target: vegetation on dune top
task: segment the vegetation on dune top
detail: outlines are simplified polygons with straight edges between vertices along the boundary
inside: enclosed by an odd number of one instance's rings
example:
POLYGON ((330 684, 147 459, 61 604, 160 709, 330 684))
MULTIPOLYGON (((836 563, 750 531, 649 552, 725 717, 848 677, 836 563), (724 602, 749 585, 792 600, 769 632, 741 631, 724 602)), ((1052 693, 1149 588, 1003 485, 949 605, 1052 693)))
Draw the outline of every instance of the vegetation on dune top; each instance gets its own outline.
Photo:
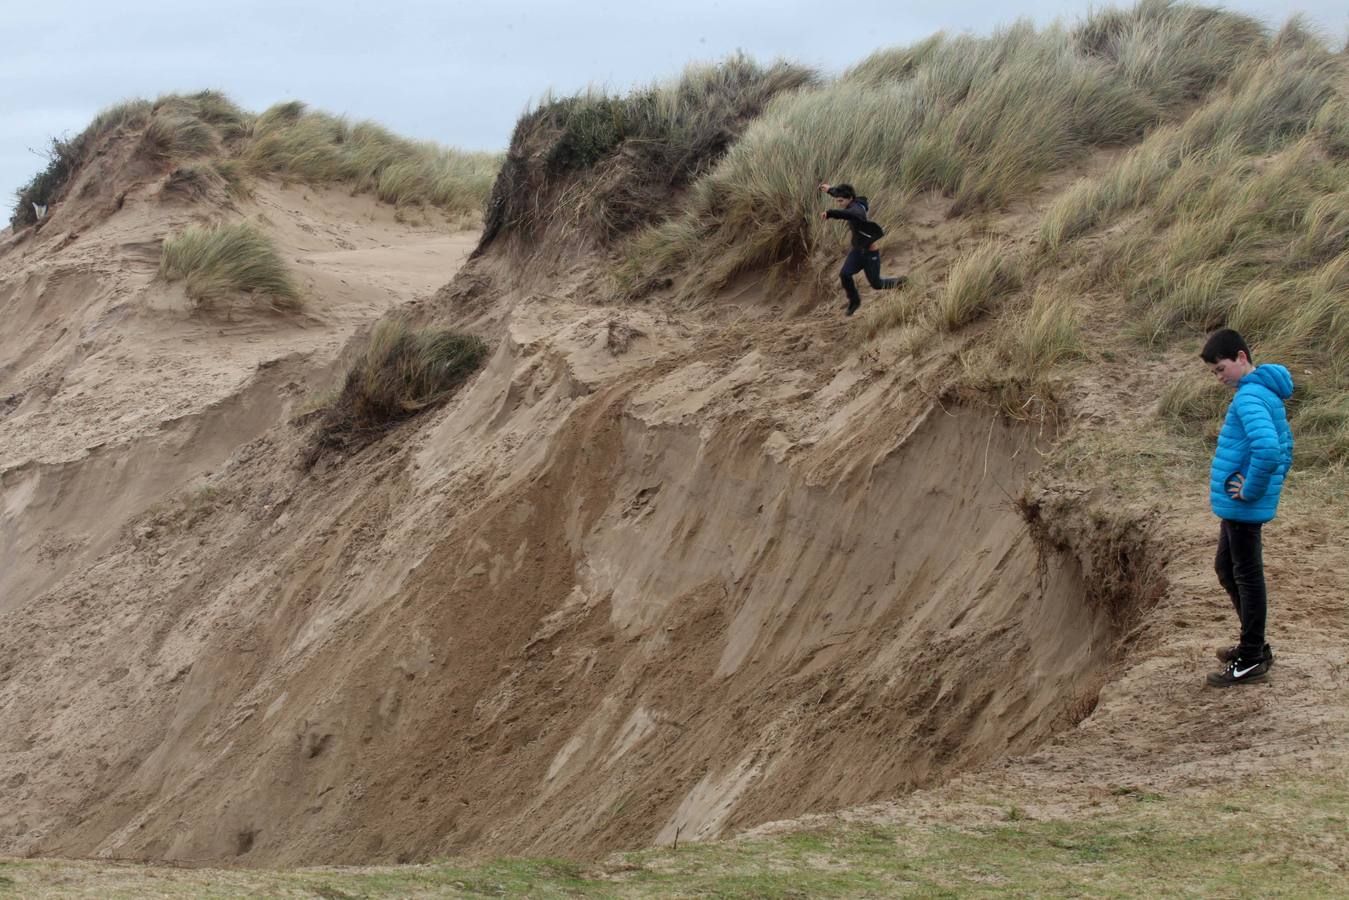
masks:
POLYGON ((798 270, 830 231, 817 220, 816 182, 845 180, 864 187, 876 216, 893 225, 902 220, 906 204, 920 192, 936 191, 953 199, 948 214, 958 216, 997 208, 1036 189, 1045 175, 1079 161, 1092 148, 1132 143, 1161 123, 1175 120, 1241 68, 1242 60, 1280 53, 1275 41, 1252 19, 1233 13, 1163 0, 1146 0, 1131 10, 1099 12, 1075 28, 1056 25, 1042 31, 1023 21, 984 37, 938 35, 909 47, 880 51, 828 85, 782 98, 757 119, 714 169, 698 180, 680 214, 632 244, 622 276, 627 287, 638 292, 647 280, 695 258, 701 262, 691 288, 714 290, 742 272, 785 266, 798 270))
POLYGON ((500 154, 463 152, 428 142, 416 142, 401 138, 373 122, 349 123, 344 118, 317 111, 308 111, 303 103, 289 102, 272 106, 255 120, 243 157, 252 171, 281 174, 315 184, 346 183, 359 192, 371 192, 383 201, 398 205, 422 203, 458 212, 478 211, 484 204, 501 161, 500 154))
MULTIPOLYGON (((1312 136, 1271 156, 1249 157, 1223 150, 1184 157, 1163 184, 1157 200, 1138 212, 1139 224, 1125 234, 1112 261, 1101 263, 1103 279, 1121 287, 1137 341, 1145 347, 1158 347, 1226 325, 1237 329, 1253 344, 1256 362, 1280 362, 1291 369, 1298 388, 1290 405, 1297 440, 1296 455, 1300 463, 1344 464, 1349 461, 1349 244, 1349 160, 1328 156, 1312 136)), ((1209 392, 1199 389, 1209 378, 1202 370, 1192 374, 1163 407, 1163 414, 1189 432, 1197 425, 1216 436, 1217 414, 1209 392)))
MULTIPOLYGON (((1349 461, 1349 183, 1349 147, 1345 140, 1344 62, 1293 23, 1275 37, 1271 54, 1246 58, 1222 87, 1180 125, 1158 129, 1099 176, 1082 179, 1052 202, 1040 223, 1037 268, 1045 277, 1066 279, 1081 293, 1116 297, 1139 352, 1163 348, 1225 326, 1236 328, 1253 344, 1257 362, 1278 362, 1290 367, 1298 388, 1289 406, 1295 432, 1298 465, 1342 465, 1349 461)), ((1168 389, 1159 412, 1186 433, 1215 435, 1227 397, 1210 386, 1211 377, 1198 368, 1168 389)))
MULTIPOLYGON (((1349 150, 1344 141, 1344 60, 1310 39, 1295 23, 1274 38, 1270 55, 1251 55, 1182 122, 1158 128, 1099 174, 1081 179, 1060 192, 1040 217, 1036 242, 1018 260, 1028 289, 1001 312, 1020 325, 999 330, 974 369, 1043 384, 1056 364, 1079 356, 1077 330, 1086 319, 1103 318, 1113 333, 1125 330, 1125 343, 1108 350, 1140 359, 1173 346, 1199 345, 1206 333, 1223 326, 1236 328, 1251 342, 1257 361, 1288 365, 1298 388, 1288 407, 1295 434, 1297 466, 1344 467, 1349 457, 1349 267, 1349 150)), ((1162 395, 1158 415, 1180 435, 1214 440, 1230 395, 1197 363, 1162 395)))
POLYGON ((818 76, 808 69, 783 62, 763 66, 740 54, 714 65, 691 65, 678 78, 636 90, 625 96, 611 96, 592 90, 568 98, 546 98, 517 123, 509 152, 493 192, 483 239, 484 247, 502 233, 526 234, 547 223, 597 239, 610 239, 667 215, 675 192, 717 160, 773 98, 819 82, 818 76))
POLYGON ((47 168, 18 190, 10 224, 18 228, 36 222, 33 204, 49 206, 104 139, 123 129, 140 132, 139 155, 166 168, 208 162, 238 185, 241 162, 254 173, 273 173, 317 184, 342 183, 396 205, 429 205, 462 215, 481 211, 501 159, 500 154, 463 152, 431 143, 406 140, 371 122, 350 125, 344 118, 307 110, 301 102, 279 103, 259 116, 243 111, 219 92, 209 90, 186 95, 169 94, 153 102, 134 100, 106 109, 73 140, 53 139, 47 168))
POLYGON ((211 152, 241 133, 247 123, 247 116, 219 92, 207 90, 188 95, 167 94, 154 102, 137 99, 117 104, 104 110, 76 137, 68 140, 54 139, 48 153, 48 166, 27 184, 16 191, 16 203, 11 215, 11 225, 16 228, 32 224, 38 219, 32 205, 48 206, 75 173, 87 160, 104 138, 123 129, 143 130, 142 145, 146 155, 157 159, 183 158, 211 152))

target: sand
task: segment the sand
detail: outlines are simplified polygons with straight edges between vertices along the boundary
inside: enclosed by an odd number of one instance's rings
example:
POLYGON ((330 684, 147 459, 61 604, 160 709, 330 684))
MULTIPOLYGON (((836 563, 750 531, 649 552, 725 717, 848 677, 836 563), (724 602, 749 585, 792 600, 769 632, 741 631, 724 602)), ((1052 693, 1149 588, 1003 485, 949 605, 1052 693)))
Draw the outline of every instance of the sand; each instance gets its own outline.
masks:
MULTIPOLYGON (((362 197, 264 184, 246 214, 274 229, 314 298, 305 317, 192 311, 153 277, 155 240, 201 211, 133 201, 68 243, 59 220, 0 254, 0 302, 23 326, 5 341, 1 393, 21 397, 0 420, 2 596, 0 607, 0 854, 102 856, 250 866, 423 860, 446 854, 544 853, 583 856, 681 839, 717 839, 765 823, 868 805, 858 815, 903 817, 977 798, 981 787, 1025 792, 1027 808, 1083 809, 1122 784, 1175 790, 1333 758, 1349 705, 1324 672, 1341 657, 1348 625, 1343 523, 1291 505, 1268 553, 1280 657, 1275 679, 1261 688, 1217 694, 1198 687, 1231 615, 1209 571, 1213 534, 1201 483, 1167 503, 1123 499, 1098 485, 1067 484, 1040 469, 1056 435, 952 391, 948 345, 913 355, 893 341, 861 347, 834 307, 785 300, 751 284, 713 308, 611 304, 594 291, 592 261, 536 272, 494 253, 459 267, 471 238, 403 223, 362 197), (477 332, 493 344, 491 360, 456 397, 354 454, 299 468, 308 426, 290 421, 309 395, 336 382, 345 341, 382 312, 449 280, 409 312, 477 332)), ((1100 427, 1128 427, 1183 359, 1142 367, 1125 364, 1078 384, 1069 414, 1100 427)), ((1001 224, 1016 240, 1032 218, 1014 209, 1001 224)))
POLYGON ((333 363, 351 335, 390 309, 430 293, 452 275, 472 247, 476 235, 448 224, 401 225, 392 208, 342 190, 263 184, 250 199, 229 210, 164 201, 148 184, 114 216, 87 228, 65 230, 61 219, 50 221, 38 235, 0 255, 0 302, 8 323, 0 340, 0 479, 5 499, 0 538, 0 611, 36 595, 62 573, 100 556, 129 518, 201 479, 221 465, 237 448, 280 422, 315 392, 331 387, 333 363), (284 316, 255 310, 242 301, 197 310, 177 286, 157 278, 159 241, 194 221, 251 218, 277 239, 307 298, 302 314, 284 316))

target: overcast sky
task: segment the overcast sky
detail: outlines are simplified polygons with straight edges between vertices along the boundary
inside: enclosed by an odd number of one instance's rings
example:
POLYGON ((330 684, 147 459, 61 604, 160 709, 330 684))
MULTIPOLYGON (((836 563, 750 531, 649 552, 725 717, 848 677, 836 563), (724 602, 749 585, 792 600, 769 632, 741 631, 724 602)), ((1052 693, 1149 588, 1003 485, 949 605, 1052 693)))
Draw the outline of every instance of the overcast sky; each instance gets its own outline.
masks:
MULTIPOLYGON (((0 219, 7 219, 10 193, 46 164, 29 150, 44 148, 52 136, 74 136, 104 107, 129 98, 216 87, 253 112, 290 98, 356 119, 374 119, 402 134, 471 149, 504 149, 518 114, 548 88, 567 94, 592 83, 619 89, 675 74, 689 61, 718 59, 739 49, 764 62, 783 57, 836 73, 878 48, 911 42, 939 30, 984 33, 1021 15, 1043 24, 1057 17, 1075 19, 1100 0, 1021 0, 1007 4, 979 0, 861 5, 813 0, 572 0, 563 3, 538 0, 274 0, 116 0, 0 0, 0 190, 0 219)), ((1338 46, 1345 36, 1349 13, 1342 0, 1241 0, 1225 4, 1277 25, 1299 9, 1338 46)))

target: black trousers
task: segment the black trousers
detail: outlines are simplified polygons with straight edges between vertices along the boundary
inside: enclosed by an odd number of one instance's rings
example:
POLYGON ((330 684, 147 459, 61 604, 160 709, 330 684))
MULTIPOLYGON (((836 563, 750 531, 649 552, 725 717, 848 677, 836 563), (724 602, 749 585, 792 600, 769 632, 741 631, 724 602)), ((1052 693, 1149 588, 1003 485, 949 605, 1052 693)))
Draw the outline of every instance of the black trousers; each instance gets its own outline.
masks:
POLYGON ((1239 618, 1241 627, 1240 654, 1243 660, 1260 660, 1265 644, 1265 632, 1267 608, 1267 597, 1262 554, 1261 525, 1222 519, 1215 562, 1218 579, 1229 595, 1239 618))
POLYGON ((849 252, 840 273, 841 282, 851 305, 860 305, 860 296, 853 277, 859 272, 865 273, 867 280, 873 289, 889 289, 898 286, 898 278, 881 278, 880 273, 880 251, 867 251, 854 249, 849 252))

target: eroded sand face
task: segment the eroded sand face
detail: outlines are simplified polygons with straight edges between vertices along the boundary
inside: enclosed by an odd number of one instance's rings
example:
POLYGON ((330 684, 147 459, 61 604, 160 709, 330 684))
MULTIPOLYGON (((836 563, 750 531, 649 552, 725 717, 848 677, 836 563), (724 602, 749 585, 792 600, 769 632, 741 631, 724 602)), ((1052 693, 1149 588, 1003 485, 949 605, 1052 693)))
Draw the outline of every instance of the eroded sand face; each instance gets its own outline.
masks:
POLYGON ((0 611, 18 605, 107 550, 122 523, 215 470, 237 449, 279 422, 334 376, 330 369, 350 335, 392 308, 433 291, 453 275, 473 245, 475 234, 446 224, 400 225, 391 208, 341 190, 262 185, 230 212, 162 200, 148 184, 115 215, 87 227, 64 216, 0 256, 0 305, 7 324, 0 337, 0 568, 0 611), (205 216, 252 219, 275 237, 307 295, 304 314, 284 316, 254 309, 244 300, 201 311, 157 275, 160 240, 205 216))
POLYGON ((710 322, 682 322, 660 311, 608 309, 516 296, 499 325, 495 356, 451 406, 401 428, 372 450, 307 475, 293 467, 302 433, 285 427, 268 430, 213 479, 209 510, 183 509, 114 550, 104 563, 20 617, 39 646, 76 628, 89 657, 124 661, 93 687, 51 662, 26 665, 4 687, 15 702, 29 677, 56 679, 75 699, 53 719, 23 717, 7 771, 25 774, 21 801, 4 824, 24 848, 266 863, 412 857, 466 850, 590 853, 674 837, 715 838, 738 826, 890 795, 1034 746, 1073 719, 1112 657, 1113 624, 1085 591, 1076 561, 1040 549, 1009 500, 1039 459, 1033 435, 982 412, 933 404, 900 369, 879 384, 846 371, 797 367, 710 322), (56 786, 38 757, 59 742, 75 758, 108 760, 117 777, 86 782, 72 806, 37 808, 56 786))
MULTIPOLYGON (((1120 783, 1181 788, 1270 764, 1252 750, 1310 764, 1346 722, 1346 703, 1319 674, 1342 645, 1346 573, 1321 530, 1290 526, 1269 569, 1287 591, 1280 624, 1300 650, 1280 659, 1280 690, 1195 699, 1215 634, 1231 615, 1211 583, 1212 534, 1200 483, 1166 512, 1095 507, 1099 485, 1057 485, 1023 496, 1049 435, 949 395, 949 346, 916 355, 885 343, 860 350, 835 309, 787 311, 781 298, 751 291, 712 310, 600 303, 586 283, 492 258, 477 260, 421 311, 491 340, 492 358, 451 403, 405 423, 359 453, 304 472, 295 466, 307 434, 285 420, 309 392, 332 385, 343 337, 455 260, 468 241, 421 246, 377 209, 364 221, 342 195, 312 197, 342 212, 308 211, 302 189, 260 193, 258 203, 312 285, 337 297, 318 321, 249 317, 207 323, 153 285, 153 260, 131 232, 108 246, 140 258, 102 319, 79 304, 104 289, 87 272, 4 283, 33 340, 13 344, 5 383, 24 389, 5 417, 6 451, 24 458, 5 473, 1 535, 22 597, 0 614, 0 852, 161 858, 249 865, 411 860, 458 852, 591 854, 674 839, 713 838, 778 818, 901 796, 917 816, 953 782, 972 796, 993 781, 1081 810, 1120 783), (97 342, 87 355, 42 314, 48 304, 97 342), (43 394, 36 373, 64 368, 91 375, 43 394)), ((1148 368, 1125 361, 1073 387, 1075 408, 1103 427, 1129 427, 1180 365, 1178 357, 1148 368)), ((950 243, 935 212, 915 255, 950 243)), ((1028 240, 1035 218, 1023 208, 1007 219, 1015 239, 1028 240)))

